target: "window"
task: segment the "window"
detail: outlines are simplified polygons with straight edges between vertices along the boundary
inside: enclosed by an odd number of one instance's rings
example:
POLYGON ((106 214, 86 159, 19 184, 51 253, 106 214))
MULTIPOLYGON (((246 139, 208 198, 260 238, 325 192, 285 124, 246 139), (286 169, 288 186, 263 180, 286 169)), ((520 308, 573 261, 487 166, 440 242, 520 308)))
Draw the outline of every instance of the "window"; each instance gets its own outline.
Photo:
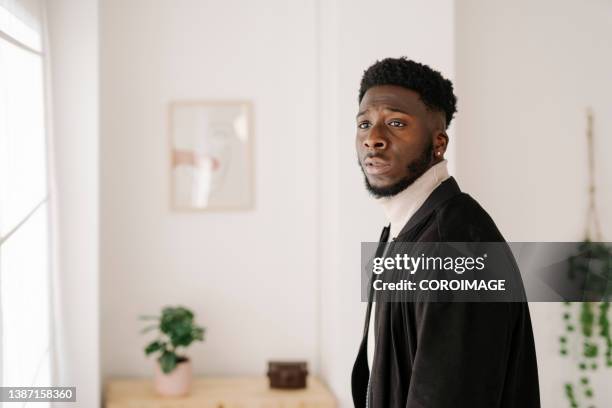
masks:
MULTIPOLYGON (((34 0, 0 0, 0 385, 5 386, 47 386, 51 384, 50 371, 50 281, 48 196, 44 77, 39 4, 34 0)), ((46 403, 35 403, 42 407, 46 403)))

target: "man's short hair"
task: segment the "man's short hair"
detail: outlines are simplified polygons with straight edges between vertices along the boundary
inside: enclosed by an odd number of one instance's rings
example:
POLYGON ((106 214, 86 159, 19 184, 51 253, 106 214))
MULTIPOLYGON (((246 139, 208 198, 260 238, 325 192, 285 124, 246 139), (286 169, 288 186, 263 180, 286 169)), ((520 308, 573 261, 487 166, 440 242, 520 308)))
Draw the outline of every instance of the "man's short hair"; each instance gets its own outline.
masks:
POLYGON ((441 73, 423 64, 410 60, 405 57, 398 58, 388 58, 378 61, 364 71, 360 86, 359 97, 359 103, 368 89, 375 86, 388 85, 396 85, 412 90, 418 93, 422 102, 431 110, 438 111, 445 114, 447 129, 456 111, 456 97, 453 93, 453 86, 451 81, 443 77, 441 73))

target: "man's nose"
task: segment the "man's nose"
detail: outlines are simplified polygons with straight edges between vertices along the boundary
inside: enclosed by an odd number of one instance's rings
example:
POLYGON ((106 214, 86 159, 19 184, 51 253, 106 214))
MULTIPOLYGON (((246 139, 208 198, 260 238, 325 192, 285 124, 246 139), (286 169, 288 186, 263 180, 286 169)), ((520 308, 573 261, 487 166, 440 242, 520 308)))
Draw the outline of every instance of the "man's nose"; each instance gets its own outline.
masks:
POLYGON ((377 126, 373 126, 367 136, 363 141, 364 147, 369 149, 384 150, 387 146, 387 141, 384 135, 377 126))

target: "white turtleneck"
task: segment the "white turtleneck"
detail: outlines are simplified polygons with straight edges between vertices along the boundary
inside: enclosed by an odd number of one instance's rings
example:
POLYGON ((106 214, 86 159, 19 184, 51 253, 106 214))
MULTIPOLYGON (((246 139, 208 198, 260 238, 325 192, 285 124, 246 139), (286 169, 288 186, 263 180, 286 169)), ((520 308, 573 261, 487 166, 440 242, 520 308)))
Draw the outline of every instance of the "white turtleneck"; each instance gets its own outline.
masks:
MULTIPOLYGON (((409 220, 422 205, 432 192, 444 181, 449 178, 446 159, 431 167, 404 190, 397 194, 391 197, 384 197, 377 200, 382 204, 387 219, 390 224, 390 231, 389 240, 395 239, 409 220)), ((375 303, 374 301, 368 331, 368 344, 367 353, 370 370, 372 366, 375 346, 374 328, 375 303)))

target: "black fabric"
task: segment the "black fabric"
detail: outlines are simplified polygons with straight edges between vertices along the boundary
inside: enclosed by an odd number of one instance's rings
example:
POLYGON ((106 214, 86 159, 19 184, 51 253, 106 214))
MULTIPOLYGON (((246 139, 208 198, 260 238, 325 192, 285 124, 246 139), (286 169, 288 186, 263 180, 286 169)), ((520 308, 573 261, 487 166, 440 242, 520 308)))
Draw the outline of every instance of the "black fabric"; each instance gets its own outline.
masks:
MULTIPOLYGON (((509 303, 377 302, 374 327, 376 343, 371 379, 367 356, 367 335, 371 302, 370 298, 366 315, 364 332, 351 377, 353 400, 356 408, 366 408, 366 398, 368 408, 452 408, 462 407, 479 408, 540 407, 539 389, 535 348, 528 304, 519 302, 509 303), (371 389, 368 395, 368 379, 371 389)), ((435 189, 398 235, 397 241, 420 242, 504 242, 504 238, 486 211, 469 195, 461 192, 454 178, 450 177, 435 189)))
MULTIPOLYGON (((356 368, 353 370, 352 383, 354 398, 357 398, 355 404, 359 403, 361 406, 365 406, 366 396, 369 379, 369 367, 366 354, 366 359, 358 359, 355 364, 356 368), (355 392, 355 390, 362 390, 361 394, 359 391, 355 392)), ((364 331, 359 353, 363 352, 367 353, 368 330, 371 316, 371 311, 374 291, 370 291, 368 301, 364 326, 364 331)), ((376 251, 375 256, 378 257, 382 256, 389 236, 390 226, 385 226, 382 231, 379 240, 379 244, 376 251)))

